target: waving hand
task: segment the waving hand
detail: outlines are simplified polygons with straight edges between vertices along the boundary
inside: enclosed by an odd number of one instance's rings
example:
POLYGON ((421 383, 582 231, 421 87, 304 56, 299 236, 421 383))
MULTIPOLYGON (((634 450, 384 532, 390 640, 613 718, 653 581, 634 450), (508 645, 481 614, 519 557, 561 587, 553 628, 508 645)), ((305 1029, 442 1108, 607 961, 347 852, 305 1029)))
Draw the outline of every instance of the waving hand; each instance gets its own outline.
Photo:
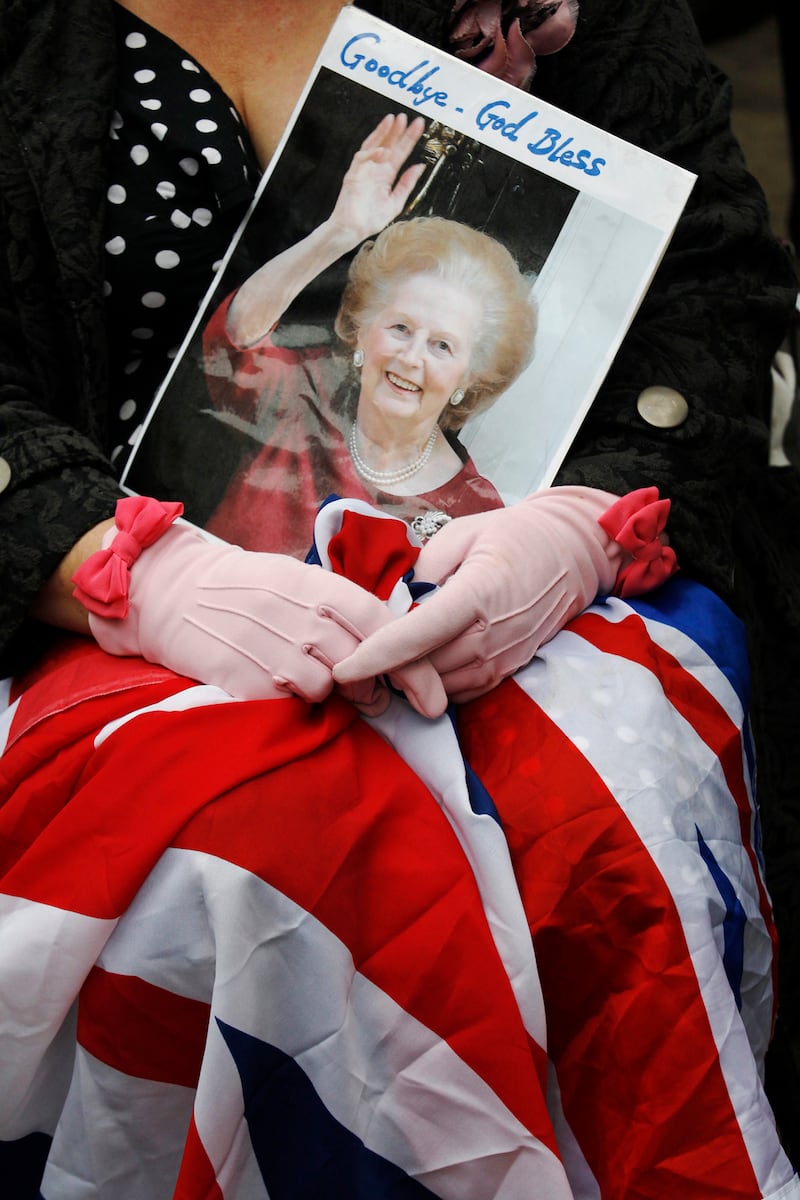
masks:
POLYGON ((415 164, 398 173, 417 143, 425 127, 424 119, 418 117, 409 123, 405 114, 387 114, 365 140, 355 154, 345 175, 330 220, 338 228, 352 233, 355 244, 380 231, 399 215, 424 170, 424 164, 415 164))

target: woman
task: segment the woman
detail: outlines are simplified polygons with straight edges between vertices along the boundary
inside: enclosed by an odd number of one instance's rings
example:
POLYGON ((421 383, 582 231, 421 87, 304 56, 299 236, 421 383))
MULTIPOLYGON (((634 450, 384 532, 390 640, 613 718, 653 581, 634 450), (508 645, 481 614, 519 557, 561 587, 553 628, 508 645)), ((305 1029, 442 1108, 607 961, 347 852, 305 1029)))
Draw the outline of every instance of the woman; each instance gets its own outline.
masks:
POLYGON ((488 406, 520 373, 531 356, 536 318, 529 288, 509 253, 497 241, 464 225, 439 218, 415 218, 390 224, 372 241, 365 240, 398 215, 421 171, 415 166, 397 177, 425 124, 388 114, 363 143, 346 174, 332 216, 309 236, 258 270, 214 313, 204 333, 206 379, 216 408, 247 422, 264 448, 239 469, 205 528, 245 548, 281 550, 304 558, 312 542, 314 517, 320 502, 330 494, 363 499, 412 523, 419 533, 431 535, 445 518, 502 506, 502 500, 452 436, 472 414, 488 406), (352 263, 334 328, 351 356, 352 372, 349 379, 338 358, 317 345, 296 351, 272 338, 281 314, 309 279, 363 243, 352 263))
MULTIPOLYGON (((271 962, 286 964, 255 999, 259 1017, 285 987, 295 1006, 284 1005, 289 1040, 313 998, 326 996, 349 947, 346 931, 324 907, 333 894, 319 857, 359 818, 358 868, 338 915, 351 918, 365 935, 353 950, 364 969, 351 989, 343 988, 346 1017, 365 994, 385 1005, 387 1016, 396 1011, 381 980, 364 981, 386 961, 371 936, 391 879, 416 920, 420 942, 387 919, 383 933, 403 954, 395 981, 420 1033, 407 1066, 409 1124, 398 1125, 395 1108, 368 1102, 389 1093, 399 1024, 375 1039, 358 1061, 385 1067, 385 1080, 363 1073, 355 1103, 364 1102, 366 1119, 355 1133, 363 1140, 382 1126, 399 1151, 420 1128, 434 1129, 427 1179, 434 1190, 444 1174, 440 1118, 478 1070, 465 1048, 477 1048, 482 1072, 508 1065, 512 1084, 497 1106, 491 1089, 476 1098, 460 1142, 479 1164, 490 1115, 519 1137, 515 1122, 539 1132, 510 1150, 492 1146, 492 1178, 478 1181, 473 1193, 568 1195, 554 1145, 566 1156, 580 1142, 574 1188, 582 1195, 795 1196, 796 1183, 768 1122, 752 1064, 747 1068, 747 1119, 740 1123, 710 1038, 701 1062, 692 1043, 680 1044, 691 992, 696 1012, 696 988, 685 955, 678 966, 670 955, 681 945, 672 904, 649 905, 651 893, 642 890, 644 864, 626 821, 612 821, 615 839, 602 839, 599 821, 608 817, 601 772, 572 781, 564 774, 545 790, 543 806, 529 790, 542 781, 541 765, 568 751, 569 738, 555 738, 556 714, 538 724, 536 735, 510 717, 503 739, 489 738, 486 769, 499 776, 500 787, 522 781, 515 811, 503 812, 519 835, 520 888, 558 884, 563 904, 541 904, 533 939, 538 957, 549 964, 548 1019, 559 1031, 549 1051, 559 1062, 549 1078, 550 1126, 542 1099, 549 1069, 533 1033, 537 1012, 515 1016, 486 937, 486 921, 459 920, 459 857, 449 849, 444 824, 425 808, 424 797, 396 755, 390 769, 377 736, 370 738, 342 705, 315 708, 286 701, 304 729, 278 727, 283 703, 208 705, 209 690, 196 698, 205 707, 180 716, 185 679, 92 650, 56 669, 51 663, 40 684, 55 687, 69 675, 68 711, 25 707, 40 692, 32 683, 17 707, 3 764, 11 789, 9 856, 19 855, 24 873, 27 842, 46 850, 32 826, 41 821, 55 838, 55 809, 68 778, 74 787, 63 817, 84 814, 91 824, 99 808, 128 822, 114 843, 97 836, 73 882, 85 886, 101 861, 104 904, 82 907, 68 921, 56 902, 64 860, 55 852, 46 867, 8 889, 13 917, 35 889, 41 921, 58 920, 24 969, 35 973, 69 953, 78 926, 98 945, 136 897, 128 929, 141 953, 154 931, 179 935, 182 925, 165 919, 164 890, 148 910, 147 889, 136 891, 144 868, 149 887, 157 880, 138 862, 143 837, 174 824, 164 835, 175 852, 163 884, 179 890, 184 877, 177 865, 196 851, 202 860, 196 907, 179 910, 197 936, 190 952, 174 954, 170 967, 180 975, 167 1004, 162 985, 131 972, 118 943, 80 988, 84 963, 72 958, 79 1013, 81 1061, 73 1086, 72 1064, 60 1055, 71 1035, 72 996, 48 1006, 47 1019, 9 1042, 3 1068, 13 1069, 54 1030, 23 1088, 22 1067, 2 1099, 11 1112, 3 1136, 17 1144, 33 1131, 44 1141, 57 1125, 58 1148, 44 1195, 80 1179, 74 1151, 93 1140, 103 1159, 84 1191, 120 1185, 120 1163, 114 1139, 85 1110, 80 1125, 60 1122, 60 1106, 66 1090, 79 1120, 81 1096, 100 1095, 123 1073, 128 1046, 103 1045, 108 1013, 138 1009, 147 1015, 139 1034, 166 1033, 158 1040, 172 1067, 194 1066, 195 1030, 209 1030, 210 1062, 235 1040, 229 1021, 209 1023, 196 984, 183 982, 190 964, 214 971, 207 955, 217 934, 219 955, 228 955, 222 990, 251 963, 244 929, 261 925, 256 907, 226 911, 224 837, 235 843, 244 859, 274 849, 277 872, 299 864, 305 887, 321 897, 315 921, 287 903, 266 928, 276 933, 271 962), (244 780, 254 758, 291 752, 299 767, 276 801, 263 809, 238 807, 241 781, 220 780, 222 767, 240 768, 244 780), (582 907, 592 841, 603 850, 601 882, 631 941, 610 936, 618 927, 582 907), (637 1038, 648 1004, 633 1011, 621 982, 641 965, 659 1002, 656 1035, 645 1045, 637 1038), (580 840, 569 818, 552 857, 536 856, 541 840, 529 825, 541 816, 547 835, 554 810, 581 802, 580 840), (460 1058, 462 1067, 421 1114, 414 1102, 422 1069, 460 1058), (330 934, 317 976, 293 968, 304 963, 284 953, 294 935, 330 934), (454 944, 448 932, 486 951, 473 976, 476 987, 453 989, 454 944), (69 723, 72 751, 57 787, 40 777, 55 745, 32 744, 35 733, 58 740, 69 723), (320 793, 303 775, 312 752, 339 747, 344 757, 316 759, 343 785, 320 793), (371 779, 386 787, 380 822, 349 806, 371 779), (209 797, 200 827, 177 808, 190 798, 180 788, 195 760, 191 792, 209 797), (408 858, 371 854, 379 827, 402 835, 408 858), (424 1036, 435 1016, 458 1014, 452 1041, 424 1036), (589 1043, 608 1048, 603 1072, 579 1074, 589 1043), (742 1141, 758 1128, 762 1150, 755 1168, 742 1152, 742 1141), (580 1039, 569 1021, 582 1003, 592 1008, 594 1024, 584 1024, 580 1039), (153 734, 149 749, 127 739, 143 726, 153 734), (639 935, 647 927, 654 954, 639 957, 639 935), (598 969, 600 947, 619 973, 598 969), (127 688, 142 715, 130 721, 127 688), (98 665, 107 673, 102 692, 95 690, 98 665), (212 936, 204 917, 218 907, 212 936), (625 1085, 624 1103, 608 1084, 625 1085), (214 754, 215 746, 233 746, 229 756, 214 754), (409 829, 409 812, 426 819, 409 829), (405 862, 424 864, 404 875, 405 862), (102 730, 90 707, 100 706, 102 730)), ((562 481, 608 489, 611 495, 656 482, 676 496, 675 538, 685 564, 721 588, 730 585, 732 505, 748 502, 748 488, 732 486, 759 474, 751 465, 763 440, 757 410, 766 401, 766 368, 791 306, 791 285, 768 233, 760 198, 729 136, 725 101, 701 55, 683 4, 584 1, 584 20, 570 45, 539 69, 536 90, 652 149, 668 150, 702 179, 646 303, 566 466, 562 481), (697 413, 684 427, 664 428, 636 412, 636 398, 648 384, 681 387, 697 413)), ((115 52, 106 0, 83 0, 69 15, 48 0, 5 5, 1 45, 8 87, 4 96, 3 161, 7 251, 3 262, 3 450, 9 470, 3 495, 3 562, 7 574, 0 601, 8 634, 6 664, 39 649, 42 627, 24 623, 33 599, 40 619, 86 632, 89 620, 69 584, 76 564, 92 554, 112 525, 114 475, 98 445, 112 408, 106 385, 98 212, 115 60, 157 41, 153 30, 120 16, 120 36, 115 52), (63 67, 56 104, 53 71, 63 67)), ((240 9, 203 8, 201 14, 182 4, 135 4, 139 16, 161 26, 183 65, 184 50, 208 63, 244 115, 261 163, 274 150, 281 127, 337 5, 270 6, 270 38, 256 40, 258 5, 244 22, 240 9)), ((225 1097, 236 1091, 230 1075, 206 1111, 191 1113, 192 1069, 174 1070, 157 1096, 151 1074, 134 1079, 126 1106, 106 1108, 105 1120, 128 1117, 166 1125, 167 1110, 183 1118, 183 1143, 139 1154, 137 1171, 152 1182, 151 1197, 181 1170, 184 1194, 218 1194, 247 1139, 242 1120, 228 1142, 220 1129, 225 1097)), ((371 601, 341 579, 340 589, 288 559, 258 565, 261 589, 310 613, 285 674, 302 659, 317 632, 320 610, 339 606, 314 682, 294 684, 301 694, 326 696, 334 663, 385 620, 371 601)), ((160 578, 133 567, 129 583, 146 594, 131 612, 153 647, 164 621, 163 642, 153 653, 166 655, 193 580, 183 578, 184 546, 168 529, 141 555, 164 561, 160 578)), ((245 1038, 236 1047, 242 1080, 248 1083, 246 1118, 252 1130, 264 1119, 261 1086, 270 1078, 293 1079, 291 1064, 262 1040, 260 1052, 267 1057, 250 1091, 255 1046, 245 1038)), ((410 31, 444 44, 452 30, 450 4, 386 6, 410 31)), ((297 1053, 319 1049, 324 1073, 329 1051, 348 1041, 358 1058, 359 1020, 344 1019, 334 1011, 297 1053)), ((514 565, 539 556, 549 541, 557 548, 578 508, 569 488, 555 489, 570 516, 513 545, 514 565)), ((481 729, 494 734, 498 709, 522 716, 516 683, 462 715, 480 746, 481 729)), ((598 559, 593 596, 599 574, 613 587, 622 551, 613 551, 614 538, 595 534, 598 559)), ((515 26, 507 59, 497 25, 483 38, 469 38, 512 67, 526 40, 515 26)), ((315 1137, 294 1156, 297 1176, 324 1158, 332 1141, 315 1137)), ((218 592, 256 556, 232 551, 212 582, 218 592)), ((143 68, 130 66, 120 73, 118 99, 137 111, 136 75, 143 68)), ((591 698, 601 703, 609 691, 585 695, 585 660, 579 658, 572 706, 576 713, 591 698)), ((190 621, 209 624, 209 579, 201 579, 190 621)), ((18 999, 33 993, 28 973, 8 1000, 15 1023, 26 1018, 18 999)), ((677 720, 662 766, 686 743, 686 726, 677 720)), ((686 929, 703 928, 710 954, 721 925, 709 929, 696 911, 686 929)), ((362 1161, 362 1194, 374 1196, 374 1159, 362 1161)), ((214 656, 196 649, 182 661, 191 676, 214 656)), ((739 1030, 735 1004, 721 992, 722 1012, 731 1031, 739 1030)), ((209 264, 227 243, 229 229, 208 240, 209 264)), ((627 765, 632 744, 628 725, 619 730, 623 752, 616 759, 627 765)), ((331 1104, 344 1090, 336 1070, 327 1073, 331 1104)), ((243 1179, 260 1195, 256 1164, 248 1158, 243 1179)), ((590 558, 595 510, 581 527, 590 558)), ((658 844, 666 844, 668 825, 656 822, 658 844)), ((653 786, 637 771, 632 789, 653 786)), ((734 904, 725 943, 740 918, 734 904)), ((116 445, 118 428, 107 431, 104 445, 116 445)), ((254 578, 240 579, 242 595, 253 589, 254 578)), ((695 888, 697 861, 683 881, 695 888)), ((452 1179, 449 1195, 470 1194, 452 1179)), ((134 191, 136 158, 125 177, 134 191)), ((264 777, 264 761, 257 761, 253 781, 264 777)), ((432 549, 459 520, 431 539, 432 549)), ((52 997, 44 976, 38 995, 52 997)), ((137 1050, 146 1051, 146 1037, 137 1038, 137 1050)))

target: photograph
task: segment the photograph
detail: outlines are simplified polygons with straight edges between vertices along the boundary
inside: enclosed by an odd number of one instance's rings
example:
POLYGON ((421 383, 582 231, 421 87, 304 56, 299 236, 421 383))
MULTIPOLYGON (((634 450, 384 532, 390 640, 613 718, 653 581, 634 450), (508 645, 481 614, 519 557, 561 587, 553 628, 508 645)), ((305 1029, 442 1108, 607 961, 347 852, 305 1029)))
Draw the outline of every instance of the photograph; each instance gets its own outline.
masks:
POLYGON ((423 541, 453 517, 504 506, 551 482, 624 332, 665 242, 664 230, 586 186, 601 176, 606 160, 581 149, 573 159, 550 125, 536 144, 522 140, 537 111, 512 120, 502 97, 483 104, 473 122, 451 120, 464 106, 417 105, 431 88, 414 91, 413 71, 352 71, 362 34, 348 39, 336 58, 318 63, 280 150, 142 427, 121 481, 129 492, 182 498, 187 519, 210 534, 245 548, 308 556, 318 507, 331 497, 359 500, 406 521, 423 541))

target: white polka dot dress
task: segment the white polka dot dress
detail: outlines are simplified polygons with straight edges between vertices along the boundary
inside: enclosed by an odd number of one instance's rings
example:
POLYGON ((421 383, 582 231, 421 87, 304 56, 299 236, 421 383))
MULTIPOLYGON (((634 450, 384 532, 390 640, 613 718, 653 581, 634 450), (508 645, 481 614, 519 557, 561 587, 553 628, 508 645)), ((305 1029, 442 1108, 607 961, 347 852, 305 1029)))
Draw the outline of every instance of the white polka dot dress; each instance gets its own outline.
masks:
POLYGON ((230 100, 207 72, 175 43, 121 7, 114 4, 118 50, 116 108, 111 120, 106 213, 105 286, 111 356, 109 450, 120 472, 130 450, 130 440, 138 428, 189 327, 214 273, 254 194, 260 169, 250 140, 230 100))

